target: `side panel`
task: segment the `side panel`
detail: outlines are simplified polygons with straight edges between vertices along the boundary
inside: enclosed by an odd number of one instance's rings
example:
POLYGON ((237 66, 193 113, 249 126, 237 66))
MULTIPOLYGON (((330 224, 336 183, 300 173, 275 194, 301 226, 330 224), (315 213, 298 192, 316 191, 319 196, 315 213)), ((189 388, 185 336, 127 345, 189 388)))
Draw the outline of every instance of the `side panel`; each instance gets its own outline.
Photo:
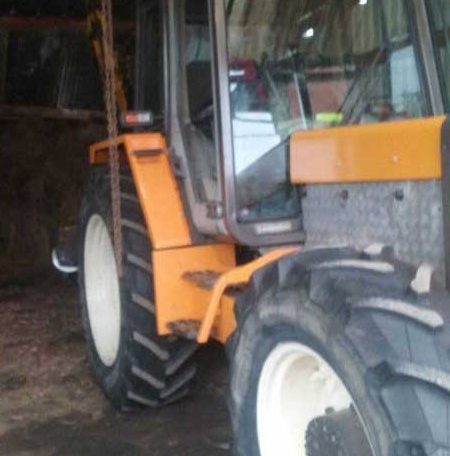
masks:
POLYGON ((380 243, 393 246, 399 258, 411 264, 429 263, 434 267, 438 280, 444 285, 446 273, 445 241, 448 236, 443 221, 447 211, 445 207, 447 191, 441 177, 445 177, 447 170, 445 158, 442 166, 443 141, 442 134, 445 116, 429 119, 339 128, 327 130, 299 133, 293 136, 291 155, 292 161, 291 178, 295 183, 306 184, 302 206, 304 224, 307 236, 306 248, 327 245, 347 245, 364 248, 371 244, 380 243))
POLYGON ((228 339, 236 324, 234 314, 234 300, 236 289, 231 295, 226 293, 235 287, 248 283, 253 273, 259 269, 277 260, 298 250, 298 247, 286 247, 273 250, 251 262, 244 265, 236 266, 234 245, 219 244, 153 252, 153 261, 158 329, 159 334, 170 334, 172 328, 177 328, 177 334, 182 333, 190 338, 196 338, 198 343, 206 343, 211 337, 223 343, 228 339), (193 276, 197 276, 197 280, 193 280, 193 276), (205 280, 208 276, 212 280, 205 280))
POLYGON ((440 152, 441 130, 445 117, 381 123, 294 133, 291 142, 291 181, 296 184, 368 182, 436 179, 441 177, 441 156, 440 152))
POLYGON ((305 227, 307 235, 307 249, 319 246, 346 245, 364 249, 372 244, 378 243, 393 246, 398 257, 406 262, 416 265, 426 262, 434 265, 441 283, 444 279, 444 236, 442 212, 442 200, 441 181, 437 181, 352 184, 308 185, 306 189, 306 195, 302 203, 305 227))
MULTIPOLYGON (((211 299, 212 291, 201 287, 185 278, 186 273, 212 272, 222 274, 235 268, 235 245, 210 245, 177 249, 153 251, 153 266, 158 330, 159 334, 170 334, 168 324, 175 321, 189 321, 202 322, 211 299)), ((215 326, 215 332, 219 329, 215 326)), ((220 317, 218 323, 220 324, 220 317)))
MULTIPOLYGON (((146 133, 142 134, 125 135, 117 138, 117 142, 124 150, 128 159, 154 249, 163 249, 184 247, 192 244, 189 228, 181 198, 171 166, 164 137, 158 133, 146 133)), ((92 164, 108 161, 108 149, 109 141, 90 146, 90 160, 92 164)))

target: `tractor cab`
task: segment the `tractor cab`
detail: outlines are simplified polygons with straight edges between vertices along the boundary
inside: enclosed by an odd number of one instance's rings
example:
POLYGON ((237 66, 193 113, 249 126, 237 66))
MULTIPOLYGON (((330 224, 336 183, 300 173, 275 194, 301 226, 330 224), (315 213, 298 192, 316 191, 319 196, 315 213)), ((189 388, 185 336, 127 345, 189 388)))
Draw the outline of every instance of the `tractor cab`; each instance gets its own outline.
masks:
POLYGON ((302 217, 302 189, 291 184, 290 163, 290 143, 293 132, 407 120, 442 114, 448 97, 446 91, 449 49, 444 37, 441 8, 448 9, 442 2, 415 2, 400 0, 366 1, 306 0, 252 2, 247 0, 212 1, 204 0, 177 1, 139 0, 137 10, 137 48, 134 108, 154 110, 158 128, 164 130, 193 225, 199 233, 216 237, 230 237, 240 244, 255 246, 290 244, 304 241, 302 217))

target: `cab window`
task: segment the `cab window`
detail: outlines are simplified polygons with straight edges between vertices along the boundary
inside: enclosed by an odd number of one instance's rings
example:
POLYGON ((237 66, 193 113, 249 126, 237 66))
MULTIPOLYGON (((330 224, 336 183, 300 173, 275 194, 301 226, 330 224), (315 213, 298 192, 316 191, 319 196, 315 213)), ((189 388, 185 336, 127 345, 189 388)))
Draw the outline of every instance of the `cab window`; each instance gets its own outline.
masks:
POLYGON ((218 198, 217 194, 218 190, 217 163, 215 132, 215 115, 213 95, 212 49, 211 36, 211 31, 208 0, 184 0, 184 9, 183 40, 184 45, 183 60, 183 67, 185 76, 184 107, 182 123, 183 123, 186 151, 197 198, 201 202, 215 202, 218 198))
MULTIPOLYGON (((272 115, 280 126, 285 122, 294 122, 294 128, 317 128, 329 123, 354 124, 420 117, 426 113, 425 102, 420 81, 418 63, 410 31, 407 7, 405 0, 357 0, 351 1, 321 0, 312 2, 304 0, 276 1, 264 1, 264 7, 250 0, 234 0, 231 4, 228 24, 231 77, 236 84, 233 99, 235 110, 265 109, 269 104, 272 115), (286 13, 280 15, 280 8, 286 13)), ((436 0, 436 4, 445 4, 448 12, 448 0, 436 0)))
POLYGON ((288 139, 294 131, 342 125, 383 122, 420 117, 427 113, 418 63, 408 20, 407 2, 403 0, 263 0, 228 0, 228 54, 235 168, 238 202, 238 216, 241 221, 294 216, 298 211, 295 192, 289 181, 288 158, 288 139))
POLYGON ((138 48, 136 78, 135 108, 142 110, 151 110, 157 119, 162 121, 164 118, 164 54, 162 22, 161 0, 138 0, 137 19, 139 21, 138 36, 138 48))

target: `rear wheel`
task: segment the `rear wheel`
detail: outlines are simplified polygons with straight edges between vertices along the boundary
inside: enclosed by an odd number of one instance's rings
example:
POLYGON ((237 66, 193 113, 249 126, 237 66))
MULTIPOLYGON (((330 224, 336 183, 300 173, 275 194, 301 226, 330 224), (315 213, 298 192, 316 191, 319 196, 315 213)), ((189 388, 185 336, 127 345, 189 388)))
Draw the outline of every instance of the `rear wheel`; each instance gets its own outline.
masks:
POLYGON ((188 393, 196 371, 193 357, 197 344, 171 337, 161 337, 157 334, 153 290, 151 255, 151 245, 130 172, 121 172, 121 190, 123 251, 123 263, 124 275, 122 279, 118 279, 111 234, 110 179, 107 167, 96 167, 92 171, 90 180, 81 211, 79 239, 79 276, 82 317, 88 348, 89 359, 96 379, 107 396, 118 410, 127 410, 149 406, 159 406, 179 400, 188 393))
POLYGON ((257 272, 250 285, 236 304, 238 327, 227 344, 231 365, 231 413, 235 439, 235 454, 241 456, 268 456, 279 454, 286 456, 425 456, 450 454, 450 366, 447 349, 447 329, 441 316, 432 307, 436 302, 449 304, 446 297, 428 292, 429 274, 415 271, 393 259, 381 250, 378 254, 361 253, 351 249, 326 249, 292 255, 257 272))

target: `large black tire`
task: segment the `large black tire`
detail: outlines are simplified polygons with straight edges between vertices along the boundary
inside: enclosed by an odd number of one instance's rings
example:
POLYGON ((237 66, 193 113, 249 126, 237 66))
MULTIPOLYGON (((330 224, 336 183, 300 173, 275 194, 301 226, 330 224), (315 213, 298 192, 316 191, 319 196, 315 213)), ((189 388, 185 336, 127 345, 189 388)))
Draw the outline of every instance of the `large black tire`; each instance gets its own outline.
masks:
POLYGON ((339 375, 353 398, 373 447, 374 456, 438 456, 450 455, 450 367, 448 347, 448 327, 441 313, 450 303, 445 292, 428 292, 426 270, 415 282, 416 270, 394 260, 386 250, 375 257, 350 249, 322 249, 292 255, 257 272, 236 305, 237 329, 228 342, 228 353, 231 367, 230 408, 234 434, 234 454, 241 456, 259 456, 257 416, 257 390, 264 362, 277 345, 284 342, 298 342, 311 348, 322 356, 339 375))
POLYGON ((113 365, 108 366, 103 363, 95 344, 89 318, 85 280, 85 243, 86 229, 90 218, 98 214, 105 223, 112 239, 110 180, 108 167, 100 166, 92 169, 82 207, 79 225, 79 283, 82 319, 87 343, 89 360, 95 377, 100 386, 115 408, 122 411, 127 411, 144 407, 156 407, 175 402, 188 394, 196 372, 196 367, 193 358, 197 344, 172 337, 162 337, 157 334, 155 314, 151 259, 151 245, 135 188, 133 180, 128 169, 122 170, 120 175, 123 248, 123 277, 119 282, 120 292, 121 326, 118 353, 113 365))

